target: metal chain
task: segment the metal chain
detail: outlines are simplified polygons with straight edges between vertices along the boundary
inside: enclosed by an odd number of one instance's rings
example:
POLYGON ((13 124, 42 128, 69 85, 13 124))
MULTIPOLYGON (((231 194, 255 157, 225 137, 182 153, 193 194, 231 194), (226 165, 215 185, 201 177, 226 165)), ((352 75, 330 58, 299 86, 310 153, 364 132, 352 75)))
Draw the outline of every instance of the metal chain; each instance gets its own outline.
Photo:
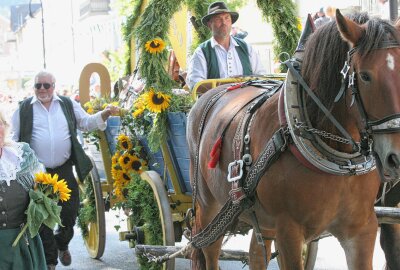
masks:
POLYGON ((350 140, 347 139, 334 134, 330 133, 326 131, 320 130, 315 128, 311 128, 305 125, 305 123, 299 122, 297 122, 295 126, 296 129, 302 129, 308 132, 319 135, 321 137, 329 139, 335 141, 345 144, 351 144, 350 140))

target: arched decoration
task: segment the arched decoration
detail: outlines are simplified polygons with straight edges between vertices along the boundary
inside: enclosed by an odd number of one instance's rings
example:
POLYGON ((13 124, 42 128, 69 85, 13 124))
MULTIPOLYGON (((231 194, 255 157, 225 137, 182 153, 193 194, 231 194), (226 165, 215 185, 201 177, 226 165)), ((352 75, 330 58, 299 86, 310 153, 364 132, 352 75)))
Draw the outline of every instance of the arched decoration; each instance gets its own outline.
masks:
POLYGON ((99 63, 88 63, 83 69, 80 76, 79 83, 79 93, 81 104, 85 104, 86 102, 90 101, 90 78, 93 73, 98 73, 100 78, 101 96, 103 97, 110 96, 111 90, 111 82, 109 73, 106 67, 99 63))

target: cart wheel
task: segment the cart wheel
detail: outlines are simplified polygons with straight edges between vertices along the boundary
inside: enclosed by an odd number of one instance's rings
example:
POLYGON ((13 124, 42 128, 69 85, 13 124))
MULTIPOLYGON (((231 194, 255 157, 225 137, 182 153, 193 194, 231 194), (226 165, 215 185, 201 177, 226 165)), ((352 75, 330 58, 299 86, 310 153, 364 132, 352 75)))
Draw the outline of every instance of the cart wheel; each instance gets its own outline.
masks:
MULTIPOLYGON (((162 227, 163 239, 163 246, 174 246, 175 244, 174 227, 170 208, 170 204, 165 186, 160 177, 155 171, 146 171, 141 174, 141 178, 147 182, 148 182, 152 189, 157 203, 160 214, 160 218, 162 227)), ((175 270, 175 260, 172 259, 163 264, 163 270, 175 270)))
POLYGON ((86 178, 83 183, 79 183, 83 207, 87 204, 93 204, 95 207, 95 218, 86 222, 84 225, 87 232, 83 235, 82 235, 85 245, 90 257, 94 259, 98 259, 102 257, 105 247, 105 237, 106 233, 105 220, 105 208, 100 179, 95 163, 91 156, 90 158, 94 167, 86 178))

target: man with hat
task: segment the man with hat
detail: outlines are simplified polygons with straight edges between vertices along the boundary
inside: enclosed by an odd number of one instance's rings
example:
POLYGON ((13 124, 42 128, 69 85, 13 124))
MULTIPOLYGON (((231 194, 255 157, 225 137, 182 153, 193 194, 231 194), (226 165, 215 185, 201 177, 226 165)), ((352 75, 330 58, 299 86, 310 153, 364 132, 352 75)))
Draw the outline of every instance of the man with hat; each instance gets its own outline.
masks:
POLYGON ((241 39, 230 36, 232 26, 237 20, 239 16, 238 12, 230 11, 224 2, 214 2, 208 6, 208 14, 202 18, 202 23, 212 31, 212 38, 201 44, 195 51, 189 63, 188 72, 186 82, 191 90, 197 82, 208 79, 234 77, 235 76, 248 76, 256 74, 265 74, 265 70, 260 61, 256 52, 251 46, 241 39))

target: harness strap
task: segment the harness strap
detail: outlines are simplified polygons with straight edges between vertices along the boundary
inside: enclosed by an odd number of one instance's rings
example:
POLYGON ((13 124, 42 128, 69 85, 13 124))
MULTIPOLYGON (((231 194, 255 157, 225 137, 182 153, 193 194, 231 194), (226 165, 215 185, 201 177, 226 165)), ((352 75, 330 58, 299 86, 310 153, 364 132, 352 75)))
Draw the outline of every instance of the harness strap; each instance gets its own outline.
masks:
POLYGON ((248 197, 235 205, 230 197, 221 210, 207 226, 199 233, 194 236, 190 244, 196 248, 203 248, 209 246, 222 236, 227 230, 236 220, 243 210, 248 208, 254 204, 254 201, 249 199, 255 192, 257 186, 262 176, 269 167, 278 159, 280 155, 286 148, 286 138, 287 134, 285 130, 279 129, 268 142, 260 155, 251 167, 245 179, 243 188, 247 196, 248 197))
POLYGON ((257 243, 262 247, 262 251, 264 259, 264 266, 267 268, 268 265, 267 254, 266 246, 261 232, 258 221, 255 211, 252 211, 252 216, 253 224, 255 232, 256 240, 257 238, 257 243))
POLYGON ((349 140, 353 147, 354 152, 355 151, 359 151, 359 147, 358 146, 351 136, 344 128, 334 117, 327 108, 323 105, 319 99, 310 88, 299 73, 294 67, 292 61, 293 63, 293 60, 289 60, 284 62, 284 63, 296 78, 298 81, 302 86, 307 93, 313 100, 324 113, 328 119, 332 122, 345 138, 349 140))
POLYGON ((265 92, 260 96, 257 97, 252 104, 250 104, 246 110, 242 114, 233 139, 232 149, 234 161, 229 164, 228 171, 228 181, 232 183, 232 187, 229 194, 232 199, 233 203, 240 203, 238 202, 246 197, 246 195, 242 187, 242 181, 250 167, 252 160, 250 153, 250 137, 249 132, 250 124, 254 118, 256 114, 256 110, 269 98, 270 94, 269 92, 265 92))

